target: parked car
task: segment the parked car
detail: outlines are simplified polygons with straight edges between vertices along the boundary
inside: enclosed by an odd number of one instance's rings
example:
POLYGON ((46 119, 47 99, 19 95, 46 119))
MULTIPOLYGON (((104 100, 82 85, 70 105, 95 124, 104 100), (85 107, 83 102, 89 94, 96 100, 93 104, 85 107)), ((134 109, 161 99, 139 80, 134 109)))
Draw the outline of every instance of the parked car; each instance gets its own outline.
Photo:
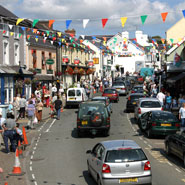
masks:
POLYGON ((142 76, 138 76, 137 78, 137 82, 140 84, 142 84, 144 82, 144 78, 142 76))
POLYGON ((117 77, 113 80, 116 81, 125 81, 125 77, 117 77))
POLYGON ((146 132, 149 138, 154 135, 165 135, 172 134, 176 133, 179 129, 180 127, 180 123, 176 116, 171 113, 172 112, 162 111, 150 111, 141 115, 141 116, 138 123, 141 130, 146 132))
POLYGON ((116 185, 125 184, 125 185, 132 184, 136 185, 137 184, 143 184, 152 185, 152 175, 150 162, 141 147, 132 140, 110 140, 108 141, 104 141, 96 144, 92 150, 89 150, 85 153, 89 154, 87 160, 88 171, 90 175, 94 178, 98 185, 108 185, 112 184, 116 185))
POLYGON ((114 112, 112 110, 112 103, 111 103, 109 98, 107 97, 98 96, 93 98, 92 97, 91 101, 97 101, 104 102, 107 107, 107 108, 109 112, 110 113, 114 112))
POLYGON ((69 88, 67 91, 66 106, 66 107, 71 106, 79 105, 80 103, 88 100, 88 97, 87 96, 84 88, 69 88))
POLYGON ((108 88, 104 89, 102 96, 104 97, 108 97, 111 101, 115 101, 118 102, 119 100, 119 95, 116 89, 114 88, 108 88))
POLYGON ((163 110, 163 108, 160 102, 157 98, 140 98, 137 103, 135 107, 134 114, 134 118, 138 121, 140 117, 143 113, 148 112, 154 110, 163 110))
POLYGON ((177 156, 178 157, 183 160, 183 164, 185 167, 185 147, 184 149, 185 141, 185 131, 181 131, 177 132, 178 133, 172 135, 168 135, 165 139, 165 148, 167 155, 173 154, 177 156))
POLYGON ((114 83, 113 81, 112 88, 115 88, 118 92, 120 94, 127 95, 128 93, 128 89, 124 82, 122 81, 115 81, 114 83))
POLYGON ((132 93, 134 94, 129 94, 131 95, 127 98, 126 111, 129 112, 134 112, 134 110, 138 100, 140 99, 138 98, 142 98, 146 96, 145 95, 141 93, 132 93))
POLYGON ((85 132, 89 132, 93 134, 94 135, 100 132, 104 134, 104 136, 108 136, 109 135, 110 127, 110 115, 108 111, 107 106, 102 102, 93 101, 95 102, 90 101, 92 102, 85 102, 80 104, 77 113, 77 133, 79 137, 85 132))
POLYGON ((132 88, 131 93, 143 93, 143 85, 136 85, 132 88))

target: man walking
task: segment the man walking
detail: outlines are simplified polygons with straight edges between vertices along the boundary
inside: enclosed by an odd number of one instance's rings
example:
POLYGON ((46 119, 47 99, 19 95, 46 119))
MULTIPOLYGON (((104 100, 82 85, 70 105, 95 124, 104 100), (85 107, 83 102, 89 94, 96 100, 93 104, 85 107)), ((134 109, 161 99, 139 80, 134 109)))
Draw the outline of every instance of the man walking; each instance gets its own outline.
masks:
POLYGON ((57 96, 57 101, 56 99, 54 103, 57 114, 57 120, 60 120, 60 116, 62 105, 62 101, 61 101, 59 96, 57 96))
POLYGON ((160 91, 157 95, 157 97, 161 103, 162 107, 164 105, 165 97, 165 96, 162 91, 161 89, 160 91))
POLYGON ((19 101, 20 113, 19 118, 25 118, 25 114, 26 102, 25 96, 22 96, 22 97, 19 101))
POLYGON ((27 108, 28 116, 28 121, 29 119, 27 127, 28 128, 34 129, 33 120, 34 122, 35 114, 35 105, 34 105, 32 100, 30 100, 27 108))

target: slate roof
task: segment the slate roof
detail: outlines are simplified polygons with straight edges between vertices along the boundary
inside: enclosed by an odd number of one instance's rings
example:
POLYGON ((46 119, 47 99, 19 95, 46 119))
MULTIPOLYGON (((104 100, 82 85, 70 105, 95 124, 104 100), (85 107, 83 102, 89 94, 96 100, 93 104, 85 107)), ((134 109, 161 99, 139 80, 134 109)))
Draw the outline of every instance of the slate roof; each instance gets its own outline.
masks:
POLYGON ((6 17, 19 18, 17 16, 4 7, 0 5, 0 16, 6 17))

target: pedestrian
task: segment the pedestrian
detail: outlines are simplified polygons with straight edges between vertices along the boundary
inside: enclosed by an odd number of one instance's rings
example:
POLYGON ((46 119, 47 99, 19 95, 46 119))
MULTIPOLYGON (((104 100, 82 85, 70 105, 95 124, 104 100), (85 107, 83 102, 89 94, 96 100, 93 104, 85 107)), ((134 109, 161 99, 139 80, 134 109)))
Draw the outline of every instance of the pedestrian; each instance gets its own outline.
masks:
POLYGON ((172 106, 173 108, 177 108, 178 107, 177 98, 175 96, 172 100, 172 106))
POLYGON ((172 101, 172 97, 171 97, 169 92, 167 92, 167 94, 165 98, 165 102, 166 110, 170 110, 171 109, 172 101))
POLYGON ((178 106, 181 107, 183 99, 182 96, 182 94, 179 94, 178 102, 178 106))
POLYGON ((20 118, 25 118, 25 112, 27 103, 25 98, 27 98, 23 95, 19 101, 20 112, 19 117, 20 118))
POLYGON ((50 97, 50 93, 48 89, 46 87, 44 97, 46 103, 46 107, 49 107, 50 97))
POLYGON ((38 120, 38 122, 39 124, 42 119, 42 116, 43 104, 41 100, 37 100, 36 109, 36 116, 38 120))
POLYGON ((32 92, 31 99, 34 106, 36 103, 36 99, 34 94, 32 92))
POLYGON ((80 82, 78 80, 77 84, 77 88, 81 88, 80 82))
POLYGON ((60 116, 62 105, 62 101, 61 101, 59 96, 57 96, 57 101, 56 99, 54 103, 57 114, 57 120, 60 120, 60 116))
POLYGON ((179 120, 181 120, 181 130, 184 130, 185 128, 185 103, 182 103, 182 106, 179 111, 179 120))
POLYGON ((16 126, 14 135, 14 139, 17 146, 18 146, 18 145, 19 140, 21 144, 23 141, 23 134, 21 129, 19 128, 20 124, 18 123, 16 123, 16 126))
POLYGON ((20 108, 18 99, 16 98, 18 97, 14 97, 13 100, 13 108, 15 120, 17 121, 19 116, 19 112, 20 108))
POLYGON ((57 89, 55 85, 53 85, 51 90, 52 92, 52 97, 57 93, 57 89))
POLYGON ((34 129, 34 124, 33 123, 35 116, 35 105, 34 105, 32 100, 30 100, 27 108, 28 118, 29 121, 28 122, 27 128, 30 129, 28 128, 34 129))
POLYGON ((90 96, 90 90, 88 86, 89 85, 86 85, 85 89, 88 99, 90 96))
POLYGON ((16 123, 14 119, 14 115, 11 113, 7 113, 7 118, 3 124, 2 126, 4 130, 3 140, 4 139, 6 153, 9 154, 10 152, 10 150, 11 149, 12 152, 15 152, 16 148, 14 140, 14 136, 16 125, 16 123), (9 150, 8 141, 9 139, 11 144, 11 145, 10 149, 9 150))
POLYGON ((162 106, 164 105, 165 97, 164 93, 162 92, 162 88, 158 94, 157 93, 157 98, 158 98, 162 106))
POLYGON ((143 93, 144 95, 148 95, 149 92, 147 88, 147 84, 148 83, 144 82, 143 87, 143 93))
POLYGON ((99 81, 97 79, 95 82, 96 90, 97 94, 98 93, 99 87, 99 81))
POLYGON ((37 99, 41 99, 41 93, 38 87, 37 87, 35 91, 35 96, 37 99))
POLYGON ((154 85, 151 92, 152 92, 152 97, 155 98, 156 98, 157 94, 157 88, 155 83, 154 85))
POLYGON ((1 148, 1 147, 3 139, 3 133, 4 131, 2 126, 4 123, 6 119, 4 118, 2 118, 2 109, 0 112, 0 150, 1 148))

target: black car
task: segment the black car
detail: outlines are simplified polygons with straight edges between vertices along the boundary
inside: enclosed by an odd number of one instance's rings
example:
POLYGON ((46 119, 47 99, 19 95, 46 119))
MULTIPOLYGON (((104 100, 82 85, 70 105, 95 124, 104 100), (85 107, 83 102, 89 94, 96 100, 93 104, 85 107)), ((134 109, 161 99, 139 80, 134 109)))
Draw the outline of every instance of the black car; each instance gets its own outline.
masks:
POLYGON ((183 130, 184 131, 180 131, 175 134, 172 135, 168 135, 165 139, 165 148, 167 155, 173 154, 177 156, 178 157, 183 160, 184 167, 185 165, 185 146, 184 148, 185 144, 185 131, 183 130))
POLYGON ((143 85, 136 85, 132 88, 131 93, 143 93, 143 85))
POLYGON ((127 98, 126 111, 129 112, 134 112, 135 107, 137 102, 139 98, 141 98, 145 97, 145 95, 141 93, 132 93, 134 94, 129 94, 131 95, 127 98))

